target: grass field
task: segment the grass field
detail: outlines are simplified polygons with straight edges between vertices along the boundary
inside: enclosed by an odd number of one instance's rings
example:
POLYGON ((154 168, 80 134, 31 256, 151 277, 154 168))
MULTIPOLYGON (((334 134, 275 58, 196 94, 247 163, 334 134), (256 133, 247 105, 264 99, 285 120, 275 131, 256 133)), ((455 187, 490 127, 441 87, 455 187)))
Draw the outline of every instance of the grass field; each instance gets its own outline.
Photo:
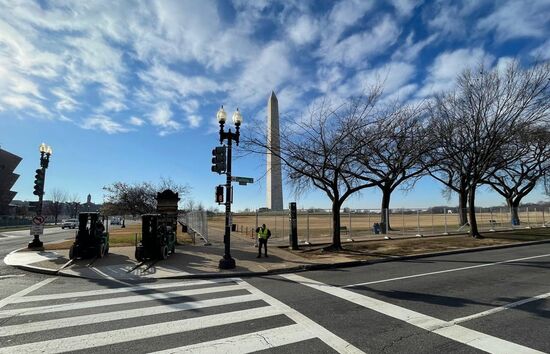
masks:
MULTIPOLYGON (((109 243, 112 247, 129 246, 136 246, 136 241, 139 242, 141 238, 141 224, 132 224, 126 226, 126 228, 109 229, 109 243)), ((45 249, 68 249, 74 243, 74 239, 51 244, 44 244, 45 249)), ((190 235, 181 231, 179 227, 176 232, 178 243, 191 243, 192 239, 190 235)))

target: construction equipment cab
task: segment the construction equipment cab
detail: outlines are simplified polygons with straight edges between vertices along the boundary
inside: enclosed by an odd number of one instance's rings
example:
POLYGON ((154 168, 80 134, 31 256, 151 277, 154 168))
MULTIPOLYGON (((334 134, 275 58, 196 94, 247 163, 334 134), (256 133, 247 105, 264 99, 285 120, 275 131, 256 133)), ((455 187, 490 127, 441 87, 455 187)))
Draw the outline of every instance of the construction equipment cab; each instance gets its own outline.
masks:
POLYGON ((84 258, 91 258, 95 257, 102 258, 109 252, 109 235, 106 231, 103 223, 100 219, 99 213, 95 212, 84 212, 79 214, 78 223, 78 229, 75 240, 69 251, 69 259, 84 258))

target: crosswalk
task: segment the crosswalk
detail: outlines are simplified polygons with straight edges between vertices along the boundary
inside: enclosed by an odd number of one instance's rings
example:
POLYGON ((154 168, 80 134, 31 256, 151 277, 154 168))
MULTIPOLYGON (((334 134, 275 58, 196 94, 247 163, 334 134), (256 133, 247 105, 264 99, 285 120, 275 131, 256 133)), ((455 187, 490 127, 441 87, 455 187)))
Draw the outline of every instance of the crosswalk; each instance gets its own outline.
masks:
POLYGON ((111 352, 206 353, 246 353, 292 345, 309 340, 316 348, 343 353, 362 353, 362 351, 295 310, 241 279, 227 279, 184 281, 106 289, 34 295, 30 293, 13 299, 2 307, 0 314, 0 353, 60 353, 81 350, 88 352, 111 352))

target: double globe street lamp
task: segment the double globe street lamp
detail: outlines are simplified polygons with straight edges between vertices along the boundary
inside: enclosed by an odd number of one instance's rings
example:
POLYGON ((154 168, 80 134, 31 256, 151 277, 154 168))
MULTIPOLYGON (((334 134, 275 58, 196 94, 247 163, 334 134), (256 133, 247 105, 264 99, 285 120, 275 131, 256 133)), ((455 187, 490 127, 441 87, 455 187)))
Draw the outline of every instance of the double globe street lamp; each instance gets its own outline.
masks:
POLYGON ((219 269, 231 269, 235 268, 235 260, 231 257, 230 250, 230 236, 232 224, 231 211, 231 170, 232 148, 232 141, 235 141, 236 145, 239 146, 240 126, 242 124, 243 118, 238 108, 232 115, 232 120, 235 126, 235 132, 230 131, 232 130, 224 131, 224 126, 227 119, 227 115, 222 105, 218 111, 216 116, 220 127, 219 136, 220 134, 220 143, 223 144, 224 140, 227 140, 226 169, 225 168, 226 180, 225 217, 225 226, 224 243, 225 245, 223 258, 219 262, 219 269))
MULTIPOLYGON (((38 196, 39 199, 36 208, 36 216, 42 217, 43 201, 45 178, 46 169, 48 168, 49 164, 50 157, 53 152, 51 146, 48 146, 44 143, 42 143, 39 148, 40 156, 40 167, 42 168, 36 170, 34 190, 33 194, 38 196)), ((43 243, 40 241, 38 232, 35 231, 34 238, 28 245, 29 248, 39 248, 43 246, 43 243)))

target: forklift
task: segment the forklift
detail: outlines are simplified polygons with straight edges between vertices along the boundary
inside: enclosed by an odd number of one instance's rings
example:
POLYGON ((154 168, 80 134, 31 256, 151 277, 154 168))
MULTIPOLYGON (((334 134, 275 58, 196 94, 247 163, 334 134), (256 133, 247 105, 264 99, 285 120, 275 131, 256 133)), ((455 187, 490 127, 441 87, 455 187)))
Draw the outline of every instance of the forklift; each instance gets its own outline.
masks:
POLYGON ((144 214, 142 217, 142 240, 136 245, 135 256, 136 260, 141 261, 156 259, 160 259, 164 260, 168 258, 169 253, 175 253, 176 239, 175 230, 167 218, 160 214, 144 214))
POLYGON ((78 222, 79 220, 75 241, 71 247, 69 253, 69 259, 86 258, 90 258, 94 257, 101 258, 108 254, 109 248, 109 235, 106 231, 103 223, 98 212, 84 212, 79 213, 78 222))

